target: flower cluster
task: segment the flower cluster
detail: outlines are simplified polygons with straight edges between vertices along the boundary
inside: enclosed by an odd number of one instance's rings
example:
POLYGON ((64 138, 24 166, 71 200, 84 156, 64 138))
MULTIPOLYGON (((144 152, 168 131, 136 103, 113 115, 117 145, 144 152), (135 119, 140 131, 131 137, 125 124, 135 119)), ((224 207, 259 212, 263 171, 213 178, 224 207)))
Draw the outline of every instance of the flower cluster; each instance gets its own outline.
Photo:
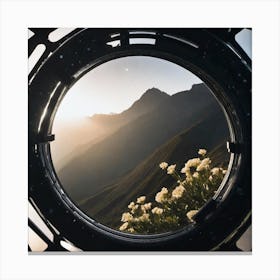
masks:
POLYGON ((155 201, 151 202, 147 202, 144 195, 137 198, 136 201, 132 201, 128 206, 129 211, 122 214, 121 221, 122 223, 118 230, 130 233, 147 234, 160 233, 175 230, 190 223, 195 222, 195 216, 201 207, 213 196, 220 184, 227 170, 220 167, 211 167, 211 159, 206 157, 207 151, 204 149, 199 149, 198 153, 199 157, 187 160, 180 172, 176 171, 176 164, 169 164, 165 162, 160 163, 159 166, 164 172, 174 178, 176 183, 171 187, 162 187, 160 191, 155 194, 155 201))

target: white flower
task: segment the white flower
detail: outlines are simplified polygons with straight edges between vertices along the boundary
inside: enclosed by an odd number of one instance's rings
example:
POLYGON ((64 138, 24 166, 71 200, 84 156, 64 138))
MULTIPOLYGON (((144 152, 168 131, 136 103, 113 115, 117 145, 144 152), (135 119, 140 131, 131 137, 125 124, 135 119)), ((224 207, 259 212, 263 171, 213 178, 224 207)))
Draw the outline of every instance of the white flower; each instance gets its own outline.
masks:
POLYGON ((145 204, 142 206, 146 209, 144 210, 150 210, 151 208, 152 203, 150 202, 145 204))
POLYGON ((199 165, 198 165, 196 170, 199 171, 200 171, 204 170, 209 169, 209 164, 210 166, 211 160, 208 158, 204 158, 206 159, 203 159, 199 165))
POLYGON ((130 202, 130 204, 128 206, 129 209, 133 209, 135 207, 135 203, 134 202, 130 202))
POLYGON ((123 231, 127 229, 128 225, 128 222, 126 222, 120 226, 119 229, 119 230, 123 231))
POLYGON ((215 167, 216 168, 212 168, 211 171, 212 175, 218 175, 220 170, 219 168, 215 167))
POLYGON ((186 175, 190 175, 190 168, 193 167, 197 167, 201 162, 200 158, 195 158, 188 160, 185 164, 184 168, 182 168, 181 173, 185 173, 186 175))
POLYGON ((149 214, 145 213, 143 215, 139 217, 139 220, 143 222, 148 221, 149 221, 149 214))
POLYGON ((198 210, 192 210, 188 212, 187 213, 186 215, 187 217, 190 221, 193 221, 193 219, 192 219, 195 214, 197 214, 198 210))
POLYGON ((198 172, 194 172, 193 176, 194 178, 198 178, 199 177, 199 173, 198 172))
POLYGON ((182 197, 183 193, 184 193, 185 189, 182 185, 177 186, 174 190, 173 189, 172 196, 173 198, 177 198, 177 199, 182 197))
POLYGON ((158 207, 154 207, 152 210, 153 215, 154 214, 161 215, 163 213, 163 209, 158 207))
POLYGON ((151 207, 152 203, 150 202, 151 203, 147 203, 143 205, 141 205, 141 209, 145 214, 146 212, 146 211, 151 209, 151 207))
POLYGON ((127 222, 132 220, 133 218, 133 217, 130 213, 126 212, 122 214, 121 222, 122 221, 123 222, 127 222))
POLYGON ((146 196, 142 196, 137 198, 137 203, 144 203, 146 199, 146 196))
POLYGON ((173 174, 175 172, 176 164, 172 165, 170 165, 167 169, 167 174, 173 174))
POLYGON ((205 156, 207 152, 207 150, 205 149, 199 149, 198 154, 202 156, 205 156))
POLYGON ((190 167, 197 167, 201 162, 200 158, 194 158, 189 160, 188 160, 186 164, 185 165, 185 166, 190 167))
POLYGON ((188 172, 189 172, 189 168, 185 166, 181 169, 181 173, 185 173, 184 174, 188 172))
POLYGON ((163 170, 167 168, 168 167, 168 163, 164 162, 163 162, 159 164, 159 167, 163 170))
POLYGON ((131 233, 134 233, 135 231, 133 227, 129 228, 126 230, 131 233))
POLYGON ((208 179, 210 179, 208 180, 212 182, 213 178, 211 174, 208 179))
POLYGON ((136 210, 140 207, 139 206, 138 204, 134 204, 136 205, 131 209, 131 213, 134 214, 135 214, 136 210))
POLYGON ((164 187, 163 187, 160 192, 157 193, 155 197, 155 199, 158 203, 162 203, 166 200, 166 196, 168 193, 168 189, 164 187))

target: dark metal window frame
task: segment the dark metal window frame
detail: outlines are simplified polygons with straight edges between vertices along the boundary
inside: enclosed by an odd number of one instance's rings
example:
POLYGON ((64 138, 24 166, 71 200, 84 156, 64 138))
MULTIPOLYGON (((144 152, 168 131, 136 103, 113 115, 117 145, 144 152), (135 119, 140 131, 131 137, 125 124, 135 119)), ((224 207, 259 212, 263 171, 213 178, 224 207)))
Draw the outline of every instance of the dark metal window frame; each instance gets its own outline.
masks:
POLYGON ((244 231, 250 222, 251 214, 251 61, 235 41, 234 36, 241 29, 159 29, 153 28, 101 29, 77 29, 53 44, 47 40, 48 34, 54 29, 31 29, 35 34, 29 41, 30 54, 37 44, 44 42, 46 46, 45 52, 29 75, 29 197, 32 204, 39 208, 44 218, 58 229, 61 237, 69 240, 79 248, 90 251, 107 250, 132 251, 143 250, 172 251, 204 251, 216 249, 229 249, 244 231), (144 55, 162 58, 174 62, 193 72, 210 88, 225 111, 231 131, 231 138, 228 144, 231 155, 230 170, 216 195, 197 214, 195 223, 173 233, 143 236, 131 235, 112 230, 95 222, 81 211, 69 198, 62 188, 52 164, 49 142, 55 139, 51 133, 52 124, 56 111, 64 95, 77 80, 94 67, 112 59, 131 55, 144 55), (155 44, 129 44, 129 38, 155 38, 155 44), (113 47, 107 44, 118 39, 121 45, 113 47))

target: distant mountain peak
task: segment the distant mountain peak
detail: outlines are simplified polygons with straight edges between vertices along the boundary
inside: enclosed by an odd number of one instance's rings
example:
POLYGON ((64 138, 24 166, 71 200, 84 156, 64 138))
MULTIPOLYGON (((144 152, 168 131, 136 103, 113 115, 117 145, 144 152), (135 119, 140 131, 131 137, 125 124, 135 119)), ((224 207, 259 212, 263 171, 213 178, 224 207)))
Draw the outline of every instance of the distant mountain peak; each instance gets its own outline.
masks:
POLYGON ((147 113, 153 110, 160 104, 168 98, 171 98, 171 96, 157 88, 153 87, 154 88, 147 89, 138 100, 137 100, 126 110, 121 113, 121 115, 128 114, 133 115, 138 117, 139 116, 147 113))
POLYGON ((166 93, 162 91, 157 88, 153 87, 154 88, 147 89, 138 100, 136 100, 128 110, 135 109, 139 110, 139 109, 144 112, 147 112, 153 109, 154 109, 154 107, 159 105, 160 103, 166 99, 172 97, 166 93))
POLYGON ((143 95, 142 95, 140 99, 149 97, 150 96, 156 96, 154 95, 161 96, 169 96, 168 94, 158 89, 158 88, 153 87, 145 91, 143 95))
POLYGON ((198 88, 205 88, 206 87, 205 83, 196 83, 198 84, 193 84, 191 88, 191 90, 198 88))
POLYGON ((188 94, 207 93, 205 94, 209 95, 209 90, 205 84, 204 83, 200 83, 198 84, 193 84, 191 88, 190 89, 181 91, 176 93, 172 95, 172 97, 188 94))

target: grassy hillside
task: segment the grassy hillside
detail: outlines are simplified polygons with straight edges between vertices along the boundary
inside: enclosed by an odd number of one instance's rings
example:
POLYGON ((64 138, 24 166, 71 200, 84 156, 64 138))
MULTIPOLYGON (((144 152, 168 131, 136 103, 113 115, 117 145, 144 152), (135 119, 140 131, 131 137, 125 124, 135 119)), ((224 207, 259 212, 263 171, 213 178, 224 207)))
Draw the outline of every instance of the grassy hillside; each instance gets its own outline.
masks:
POLYGON ((197 150, 200 148, 205 148, 209 151, 209 155, 213 161, 213 166, 226 166, 229 158, 226 148, 226 141, 228 136, 226 123, 223 116, 218 113, 210 112, 190 128, 177 135, 161 146, 124 176, 118 179, 112 184, 103 188, 103 190, 87 199, 80 201, 80 208, 82 209, 92 217, 97 220, 112 227, 119 226, 121 213, 125 210, 130 201, 134 200, 139 196, 146 195, 148 200, 152 200, 157 192, 164 186, 170 187, 175 182, 171 177, 166 175, 158 166, 160 162, 165 161, 171 164, 176 163, 179 168, 190 158, 197 157, 197 150))
MULTIPOLYGON (((100 142, 114 133, 123 126, 152 111, 162 102, 172 97, 156 88, 151 88, 146 91, 139 100, 135 101, 128 109, 118 114, 95 114, 91 116, 74 123, 73 122, 66 124, 67 123, 58 124, 55 129, 56 140, 51 143, 52 157, 56 170, 60 172, 65 167, 68 171, 71 167, 71 162, 75 161, 75 158, 95 145, 95 144, 100 142)), ((61 175, 63 181, 63 175, 61 175)))
MULTIPOLYGON (((205 85, 196 85, 189 91, 181 92, 169 97, 158 91, 150 94, 145 94, 131 107, 145 108, 149 102, 159 106, 153 106, 153 109, 126 124, 100 142, 88 147, 82 148, 63 169, 59 171, 59 177, 65 189, 71 197, 76 200, 80 200, 85 199, 95 194, 105 186, 111 184, 132 170, 159 147, 176 135, 182 131, 191 127, 200 120, 207 119, 208 114, 212 113, 216 113, 221 119, 224 118, 223 114, 217 103, 205 85)), ((204 140, 205 146, 211 139, 208 134, 215 134, 218 129, 218 134, 229 132, 226 127, 214 122, 211 125, 211 130, 206 134, 203 130, 194 137, 204 140)))

